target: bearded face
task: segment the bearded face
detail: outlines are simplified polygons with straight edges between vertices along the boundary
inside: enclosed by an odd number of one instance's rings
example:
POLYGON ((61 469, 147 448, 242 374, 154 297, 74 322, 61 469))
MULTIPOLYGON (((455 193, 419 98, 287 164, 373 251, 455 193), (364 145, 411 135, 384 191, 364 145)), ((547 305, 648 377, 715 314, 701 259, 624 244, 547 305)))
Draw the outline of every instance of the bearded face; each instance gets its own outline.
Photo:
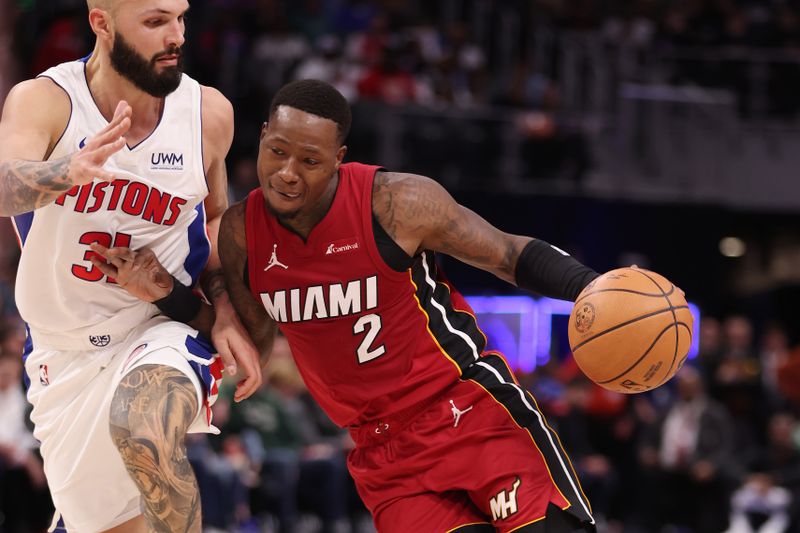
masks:
POLYGON ((119 74, 128 80, 141 90, 152 96, 160 98, 164 97, 176 90, 180 83, 183 70, 181 47, 174 46, 157 53, 149 59, 138 53, 130 43, 117 31, 110 54, 111 65, 119 74), (159 65, 159 60, 169 56, 177 57, 177 65, 159 65))

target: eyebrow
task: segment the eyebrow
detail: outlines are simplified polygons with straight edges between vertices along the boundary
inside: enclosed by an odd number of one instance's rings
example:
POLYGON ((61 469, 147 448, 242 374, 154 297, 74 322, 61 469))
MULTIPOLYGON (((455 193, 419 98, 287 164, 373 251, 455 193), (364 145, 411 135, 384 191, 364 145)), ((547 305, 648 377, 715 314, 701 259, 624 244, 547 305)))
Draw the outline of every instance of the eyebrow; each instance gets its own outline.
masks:
MULTIPOLYGON (((314 145, 298 143, 297 146, 301 149, 318 154, 322 153, 322 150, 314 145)), ((279 141, 288 144, 293 144, 289 140, 282 136, 277 134, 271 136, 275 141, 279 141)))
MULTIPOLYGON (((163 15, 171 15, 173 12, 160 8, 152 8, 142 13, 142 15, 156 14, 163 15)), ((185 15, 190 11, 191 6, 178 15, 185 15)))

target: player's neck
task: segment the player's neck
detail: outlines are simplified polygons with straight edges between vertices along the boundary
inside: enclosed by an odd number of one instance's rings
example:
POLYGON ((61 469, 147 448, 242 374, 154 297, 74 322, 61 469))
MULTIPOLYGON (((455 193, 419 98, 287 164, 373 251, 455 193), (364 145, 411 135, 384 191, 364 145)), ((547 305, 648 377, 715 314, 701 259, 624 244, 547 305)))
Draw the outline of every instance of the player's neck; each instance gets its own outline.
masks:
POLYGON ((277 215, 278 221, 285 227, 298 235, 305 241, 311 232, 325 217, 331 208, 338 189, 339 179, 338 171, 331 181, 328 188, 316 204, 306 211, 300 211, 289 217, 277 215))
POLYGON ((106 120, 110 121, 120 100, 125 100, 132 108, 132 124, 128 137, 146 137, 157 125, 163 109, 164 98, 155 97, 144 92, 114 70, 107 55, 101 54, 96 51, 88 61, 86 67, 86 74, 88 86, 99 110, 106 120))

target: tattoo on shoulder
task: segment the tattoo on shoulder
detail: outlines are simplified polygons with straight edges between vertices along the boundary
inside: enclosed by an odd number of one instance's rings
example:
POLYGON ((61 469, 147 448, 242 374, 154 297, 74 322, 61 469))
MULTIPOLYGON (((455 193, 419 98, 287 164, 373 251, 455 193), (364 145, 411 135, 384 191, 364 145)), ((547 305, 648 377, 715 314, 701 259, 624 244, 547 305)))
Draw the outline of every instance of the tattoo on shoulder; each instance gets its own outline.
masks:
POLYGON ((54 200, 62 193, 71 188, 72 184, 68 178, 69 164, 72 156, 68 156, 53 161, 39 162, 20 160, 13 160, 0 164, 0 209, 4 212, 16 214, 30 211, 48 204, 54 200))
POLYGON ((432 194, 438 186, 426 178, 410 174, 390 173, 383 172, 376 175, 373 187, 373 212, 389 235, 397 240, 400 230, 405 234, 413 234, 430 226, 433 221, 438 220, 449 213, 443 213, 443 206, 437 197, 432 194))
POLYGON ((200 504, 198 487, 191 467, 187 459, 184 439, 186 431, 194 418, 198 408, 195 389, 190 379, 177 369, 159 365, 142 365, 129 372, 118 386, 112 401, 110 416, 110 433, 131 477, 141 491, 144 503, 144 515, 151 530, 159 532, 200 531, 200 504))

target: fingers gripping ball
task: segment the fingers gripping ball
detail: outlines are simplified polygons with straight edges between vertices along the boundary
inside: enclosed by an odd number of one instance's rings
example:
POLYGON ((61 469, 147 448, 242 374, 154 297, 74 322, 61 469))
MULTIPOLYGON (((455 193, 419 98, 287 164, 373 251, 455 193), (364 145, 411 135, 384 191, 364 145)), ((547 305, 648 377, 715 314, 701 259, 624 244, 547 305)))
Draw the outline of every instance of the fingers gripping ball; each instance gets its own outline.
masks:
POLYGON ((635 267, 614 270, 602 275, 587 286, 578 297, 571 313, 568 331, 570 345, 577 364, 590 379, 609 390, 626 393, 636 393, 650 390, 664 383, 674 375, 684 362, 691 346, 693 319, 683 294, 676 286, 659 274, 635 267))

